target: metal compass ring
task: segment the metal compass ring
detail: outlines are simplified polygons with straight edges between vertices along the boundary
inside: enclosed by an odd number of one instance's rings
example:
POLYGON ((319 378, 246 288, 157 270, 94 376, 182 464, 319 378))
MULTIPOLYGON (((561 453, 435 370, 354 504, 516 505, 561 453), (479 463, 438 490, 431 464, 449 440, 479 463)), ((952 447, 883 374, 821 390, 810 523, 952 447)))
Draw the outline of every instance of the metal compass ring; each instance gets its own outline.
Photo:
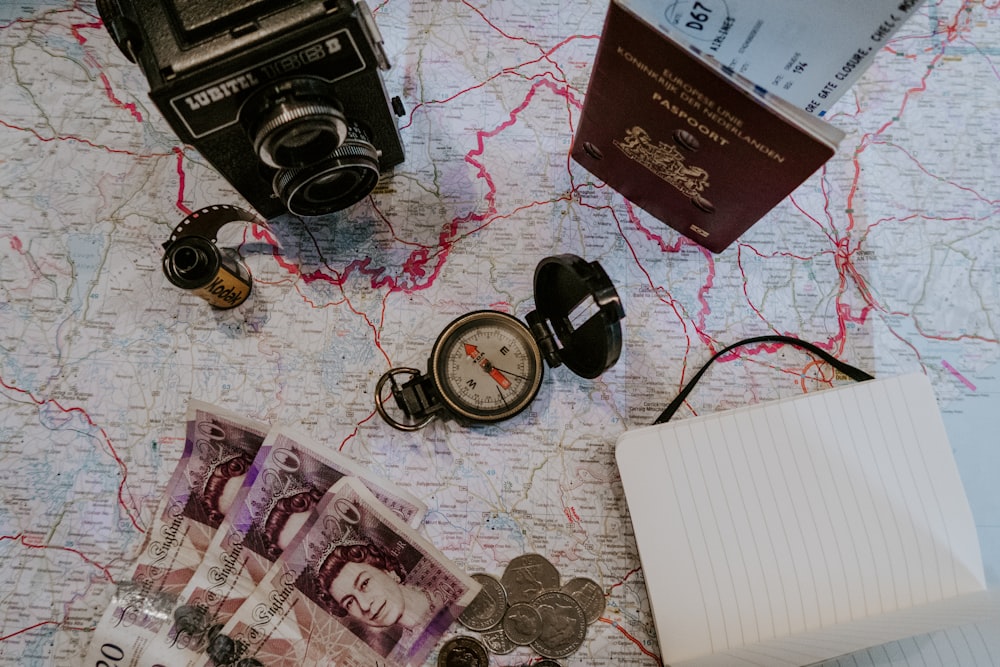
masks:
POLYGON ((414 431, 422 429, 434 419, 435 415, 428 415, 421 420, 410 424, 403 423, 395 419, 389 415, 384 406, 384 402, 382 396, 382 390, 386 382, 400 374, 405 374, 411 377, 417 377, 422 373, 417 369, 409 367, 398 367, 396 368, 391 368, 380 377, 375 389, 375 402, 376 410, 383 419, 393 427, 399 430, 406 431, 414 431))

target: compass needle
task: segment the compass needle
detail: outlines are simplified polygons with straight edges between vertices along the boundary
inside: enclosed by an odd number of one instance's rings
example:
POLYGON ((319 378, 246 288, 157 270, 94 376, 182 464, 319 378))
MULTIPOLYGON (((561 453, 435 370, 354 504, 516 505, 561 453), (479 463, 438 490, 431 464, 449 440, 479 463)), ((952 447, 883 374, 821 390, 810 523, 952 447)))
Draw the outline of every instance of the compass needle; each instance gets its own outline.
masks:
POLYGON ((511 383, 505 375, 505 373, 495 367, 486 355, 480 352, 477 346, 470 343, 464 343, 465 354, 481 367, 498 385, 504 389, 510 389, 511 383))
POLYGON ((507 379, 503 373, 494 367, 491 367, 489 371, 489 375, 495 380, 498 385, 504 389, 509 389, 511 386, 511 382, 507 379))
POLYGON ((497 371, 505 376, 513 377, 519 380, 530 380, 527 376, 523 374, 517 373, 505 368, 499 368, 495 366, 493 368, 497 371))

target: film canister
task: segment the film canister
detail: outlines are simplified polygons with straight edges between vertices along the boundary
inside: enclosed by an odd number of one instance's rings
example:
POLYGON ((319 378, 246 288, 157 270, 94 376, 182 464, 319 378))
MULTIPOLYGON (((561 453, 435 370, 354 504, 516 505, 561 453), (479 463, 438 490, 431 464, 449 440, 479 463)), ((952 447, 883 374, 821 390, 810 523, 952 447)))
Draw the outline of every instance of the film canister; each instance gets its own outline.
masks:
POLYGON ((202 298, 215 308, 227 309, 239 306, 249 297, 252 287, 252 278, 249 270, 241 260, 235 249, 220 247, 215 242, 219 228, 231 222, 261 222, 249 212, 230 206, 212 206, 196 211, 183 220, 164 245, 163 270, 167 278, 173 285, 189 291, 202 298))

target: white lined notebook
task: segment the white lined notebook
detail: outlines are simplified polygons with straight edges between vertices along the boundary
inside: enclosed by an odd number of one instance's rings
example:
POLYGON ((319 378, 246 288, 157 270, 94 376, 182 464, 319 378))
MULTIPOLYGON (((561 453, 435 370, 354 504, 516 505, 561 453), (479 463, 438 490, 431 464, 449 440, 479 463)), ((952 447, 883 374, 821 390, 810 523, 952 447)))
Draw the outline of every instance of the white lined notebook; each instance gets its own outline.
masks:
POLYGON ((987 596, 968 595, 986 590, 974 522, 929 381, 921 373, 848 385, 815 393, 627 432, 618 441, 616 454, 635 533, 664 662, 669 665, 803 665, 954 624, 967 617, 974 621, 993 601, 987 596))

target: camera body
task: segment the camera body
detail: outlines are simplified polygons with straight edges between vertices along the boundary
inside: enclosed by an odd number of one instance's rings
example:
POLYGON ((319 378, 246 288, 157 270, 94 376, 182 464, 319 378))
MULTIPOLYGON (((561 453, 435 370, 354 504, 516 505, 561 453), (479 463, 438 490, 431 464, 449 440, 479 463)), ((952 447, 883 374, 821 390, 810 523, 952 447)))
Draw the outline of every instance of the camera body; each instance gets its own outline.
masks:
POLYGON ((404 113, 399 97, 390 100, 380 71, 390 68, 377 26, 365 3, 346 0, 98 0, 98 10, 109 32, 121 51, 141 68, 150 85, 150 96, 180 140, 193 146, 266 219, 288 212, 300 215, 320 215, 346 208, 367 196, 379 181, 380 175, 405 159, 396 118, 404 113))

